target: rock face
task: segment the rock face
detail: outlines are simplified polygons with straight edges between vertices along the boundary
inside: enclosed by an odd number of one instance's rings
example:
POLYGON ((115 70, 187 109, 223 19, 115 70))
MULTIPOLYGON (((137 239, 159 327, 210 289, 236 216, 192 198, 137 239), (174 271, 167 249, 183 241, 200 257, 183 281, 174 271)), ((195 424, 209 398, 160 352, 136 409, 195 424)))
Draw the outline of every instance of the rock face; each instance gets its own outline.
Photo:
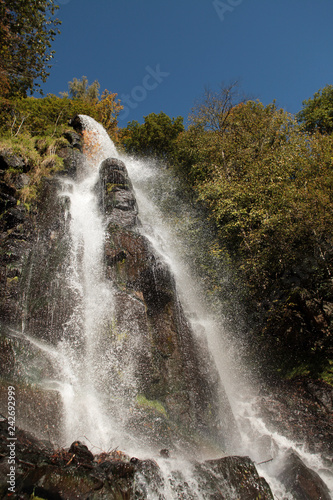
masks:
MULTIPOLYGON (((54 370, 51 364, 42 353, 24 338, 24 333, 36 339, 55 344, 60 339, 64 323, 68 320, 72 305, 72 294, 60 278, 61 272, 67 264, 68 243, 66 214, 68 199, 57 196, 61 186, 60 180, 54 176, 43 179, 39 192, 37 207, 28 208, 19 203, 19 190, 29 182, 29 167, 22 158, 9 152, 0 155, 0 238, 1 244, 0 277, 0 376, 3 384, 8 385, 7 381, 15 382, 20 404, 19 422, 23 426, 45 437, 51 436, 55 440, 58 436, 55 421, 60 421, 59 397, 53 393, 30 387, 42 376, 52 378, 54 370), (9 169, 21 171, 21 174, 8 174, 9 169)), ((84 157, 73 141, 57 153, 64 158, 63 176, 74 174, 84 157)), ((7 404, 0 396, 1 410, 7 404)))
POLYGON ((195 338, 186 319, 176 293, 175 283, 168 267, 154 250, 146 237, 138 231, 138 212, 134 193, 124 164, 120 160, 109 158, 101 164, 100 175, 101 194, 100 205, 106 217, 107 234, 105 247, 106 275, 116 287, 116 315, 117 327, 121 330, 125 330, 128 323, 137 325, 136 332, 136 378, 138 385, 140 411, 130 419, 130 426, 135 428, 138 433, 147 419, 152 424, 144 427, 152 430, 150 438, 162 447, 172 447, 176 441, 187 442, 216 445, 226 448, 230 447, 235 427, 230 407, 215 373, 209 373, 204 364, 206 347, 195 338), (218 405, 222 400, 224 410, 221 414, 218 405))

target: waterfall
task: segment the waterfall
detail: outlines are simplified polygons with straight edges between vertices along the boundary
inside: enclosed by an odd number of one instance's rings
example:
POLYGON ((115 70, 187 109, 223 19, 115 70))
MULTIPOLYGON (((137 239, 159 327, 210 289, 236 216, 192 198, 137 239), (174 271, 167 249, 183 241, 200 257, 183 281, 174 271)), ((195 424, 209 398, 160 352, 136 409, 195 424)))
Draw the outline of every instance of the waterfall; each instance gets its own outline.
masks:
POLYGON ((70 245, 70 259, 64 276, 75 302, 71 316, 65 324, 62 337, 57 347, 58 355, 58 389, 62 397, 64 406, 64 422, 63 439, 66 444, 70 444, 74 438, 84 440, 98 448, 108 450, 115 446, 128 449, 133 440, 125 429, 130 398, 130 392, 135 390, 135 380, 131 360, 122 358, 120 342, 111 337, 115 314, 115 299, 112 284, 105 280, 104 256, 105 234, 105 222, 99 206, 98 186, 100 165, 103 159, 118 154, 103 127, 88 117, 82 116, 85 138, 85 159, 76 173, 76 180, 62 179, 59 197, 68 200, 68 222, 70 245), (122 385, 113 377, 122 362, 122 385))
MULTIPOLYGON (((257 462, 276 457, 289 448, 295 448, 309 466, 317 470, 324 468, 320 458, 312 456, 290 440, 271 430, 256 409, 257 389, 244 382, 242 370, 237 369, 233 344, 226 319, 220 306, 214 309, 204 298, 205 292, 193 270, 191 247, 181 236, 190 234, 194 239, 200 230, 190 210, 163 212, 163 206, 173 207, 179 198, 167 172, 152 162, 135 159, 118 153, 102 126, 87 116, 80 116, 83 131, 85 159, 81 163, 74 179, 64 175, 54 182, 57 195, 47 211, 58 213, 60 221, 48 227, 33 255, 43 265, 51 254, 47 281, 52 274, 52 293, 56 289, 61 307, 52 303, 45 308, 38 295, 39 277, 28 276, 25 297, 22 333, 15 332, 48 360, 43 362, 39 353, 34 365, 43 364, 43 375, 38 378, 39 386, 61 395, 63 414, 59 425, 61 443, 67 447, 75 440, 81 440, 91 447, 105 451, 118 448, 129 455, 141 458, 154 457, 162 472, 160 492, 153 491, 143 477, 141 486, 148 498, 178 498, 176 490, 181 483, 186 498, 212 498, 201 489, 199 478, 206 478, 207 470, 194 464, 192 459, 216 458, 228 454, 247 454, 257 462), (171 450, 171 459, 159 456, 160 448, 171 450), (256 446, 263 438, 269 441, 269 447, 256 446), (38 311, 46 315, 47 322, 38 317, 38 311)), ((277 499, 291 499, 274 476, 277 472, 271 464, 259 470, 273 487, 277 499)), ((220 277, 227 284, 231 279, 227 268, 220 277)), ((224 484, 230 499, 234 498, 232 487, 224 484)), ((34 273, 38 264, 34 260, 34 273)))

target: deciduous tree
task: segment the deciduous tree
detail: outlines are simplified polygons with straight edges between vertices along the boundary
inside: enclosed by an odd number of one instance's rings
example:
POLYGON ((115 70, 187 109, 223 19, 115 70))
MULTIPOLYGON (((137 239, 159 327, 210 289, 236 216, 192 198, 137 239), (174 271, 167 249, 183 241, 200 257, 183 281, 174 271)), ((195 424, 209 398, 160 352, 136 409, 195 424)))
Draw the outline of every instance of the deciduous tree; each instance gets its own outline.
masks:
POLYGON ((159 114, 152 113, 144 117, 144 123, 140 124, 136 121, 130 122, 123 133, 123 141, 126 151, 133 154, 156 157, 170 162, 173 158, 175 142, 180 133, 184 130, 183 119, 180 115, 176 118, 171 118, 161 111, 159 114))
POLYGON ((18 94, 23 96, 41 88, 38 80, 44 83, 49 75, 50 62, 55 54, 51 49, 51 45, 59 31, 57 27, 61 22, 53 16, 58 8, 53 0, 33 0, 28 2, 20 0, 0 0, 0 36, 1 40, 0 51, 0 77, 2 89, 8 88, 9 94, 13 95, 18 94))
POLYGON ((82 79, 73 78, 73 81, 68 82, 69 92, 63 92, 60 94, 64 97, 69 97, 72 99, 81 99, 91 101, 93 102, 98 100, 99 96, 99 92, 100 84, 96 79, 90 86, 86 76, 82 76, 82 79))
POLYGON ((302 125, 305 130, 311 133, 317 131, 323 134, 331 134, 333 131, 333 85, 327 85, 314 94, 313 98, 303 101, 303 108, 297 115, 297 120, 302 125))

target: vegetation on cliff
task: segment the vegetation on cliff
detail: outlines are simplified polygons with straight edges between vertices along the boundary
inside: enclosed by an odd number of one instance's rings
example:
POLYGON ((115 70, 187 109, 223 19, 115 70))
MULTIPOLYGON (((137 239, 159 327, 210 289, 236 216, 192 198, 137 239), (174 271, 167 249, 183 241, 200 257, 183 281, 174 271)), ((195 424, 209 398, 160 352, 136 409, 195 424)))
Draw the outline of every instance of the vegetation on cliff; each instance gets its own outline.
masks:
MULTIPOLYGON (((333 317, 332 264, 333 207, 332 202, 333 174, 332 170, 333 140, 329 127, 312 126, 310 134, 309 117, 305 127, 301 117, 308 117, 313 104, 311 100, 304 102, 303 114, 298 115, 299 125, 294 117, 273 103, 266 107, 258 101, 240 99, 235 84, 215 92, 207 90, 190 115, 188 130, 179 132, 177 138, 169 141, 169 163, 191 190, 193 199, 205 209, 206 216, 216 229, 216 240, 211 252, 231 262, 237 278, 245 284, 245 299, 247 312, 253 320, 250 343, 255 351, 260 350, 262 360, 269 371, 279 371, 285 376, 309 375, 332 383, 332 321, 333 317)), ((135 127, 132 141, 125 142, 125 148, 129 145, 138 153, 146 150, 149 116, 140 129, 146 128, 146 136, 135 127)), ((323 114, 332 115, 333 106, 329 109, 327 98, 322 104, 323 114)), ((212 271, 210 289, 218 289, 217 282, 212 271)), ((127 128, 128 135, 134 131, 131 123, 127 128)), ((327 96, 330 86, 320 94, 327 96)))
MULTIPOLYGON (((0 97, 1 108, 0 115, 0 153, 8 151, 20 156, 29 167, 30 183, 19 191, 18 200, 29 204, 36 199, 36 193, 42 177, 62 168, 63 161, 56 153, 68 143, 63 136, 66 130, 70 130, 69 120, 77 114, 86 114, 101 122, 113 139, 117 141, 118 127, 117 117, 122 107, 116 94, 105 90, 100 99, 98 89, 100 85, 96 82, 89 86, 85 76, 81 80, 75 79, 69 83, 69 96, 66 92, 60 97, 50 94, 43 98, 27 97, 0 97)), ((12 185, 16 175, 21 173, 22 167, 13 168, 5 174, 7 182, 12 185)))

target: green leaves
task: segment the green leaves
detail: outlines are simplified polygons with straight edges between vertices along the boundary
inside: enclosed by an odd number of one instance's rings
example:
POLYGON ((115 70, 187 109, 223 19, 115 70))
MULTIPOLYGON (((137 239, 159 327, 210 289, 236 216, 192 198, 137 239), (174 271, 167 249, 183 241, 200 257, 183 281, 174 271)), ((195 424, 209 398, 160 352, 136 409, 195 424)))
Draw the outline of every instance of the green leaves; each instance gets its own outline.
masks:
POLYGON ((144 118, 144 124, 140 125, 137 121, 131 121, 123 131, 123 142, 126 152, 138 155, 155 157, 171 162, 173 157, 175 142, 180 133, 184 130, 183 123, 183 117, 171 118, 161 111, 159 114, 152 113, 144 118))
MULTIPOLYGON (((71 99, 80 99, 87 100, 93 102, 97 102, 99 97, 99 93, 100 83, 96 80, 90 85, 88 84, 88 80, 86 76, 82 76, 81 80, 75 78, 68 83, 69 91, 69 95, 71 99)), ((66 97, 67 92, 62 94, 66 97)))
POLYGON ((28 2, 17 0, 0 0, 0 36, 1 40, 0 53, 0 89, 3 94, 7 92, 11 95, 19 95, 23 96, 40 88, 38 80, 45 82, 49 74, 50 62, 54 55, 54 51, 50 51, 51 45, 59 31, 57 27, 61 22, 53 16, 58 8, 53 0, 44 0, 28 2))
POLYGON ((333 130, 333 85, 327 85, 314 94, 313 98, 303 101, 303 108, 297 115, 297 120, 307 132, 313 133, 317 131, 322 134, 332 134, 333 130))
MULTIPOLYGON (((178 136, 175 154, 177 161, 176 170, 192 188, 194 195, 207 210, 207 215, 217 228, 217 244, 227 251, 237 277, 241 277, 246 286, 248 297, 247 304, 260 320, 256 331, 266 333, 263 337, 266 348, 278 351, 281 358, 285 357, 290 339, 295 337, 301 343, 302 333, 297 329, 308 321, 306 307, 280 315, 295 287, 302 289, 310 302, 315 300, 332 302, 333 246, 333 135, 320 135, 316 127, 311 135, 305 132, 291 115, 272 104, 265 106, 257 101, 248 101, 232 106, 222 92, 220 105, 216 92, 209 100, 203 101, 191 117, 193 126, 178 136), (220 111, 224 121, 217 121, 220 111), (287 328, 290 333, 284 335, 287 328)), ((300 343, 295 358, 288 361, 288 369, 298 366, 301 361, 297 356, 321 355, 323 367, 329 362, 331 330, 320 331, 306 325, 309 340, 305 352, 300 343), (320 353, 316 347, 320 335, 320 353)))

